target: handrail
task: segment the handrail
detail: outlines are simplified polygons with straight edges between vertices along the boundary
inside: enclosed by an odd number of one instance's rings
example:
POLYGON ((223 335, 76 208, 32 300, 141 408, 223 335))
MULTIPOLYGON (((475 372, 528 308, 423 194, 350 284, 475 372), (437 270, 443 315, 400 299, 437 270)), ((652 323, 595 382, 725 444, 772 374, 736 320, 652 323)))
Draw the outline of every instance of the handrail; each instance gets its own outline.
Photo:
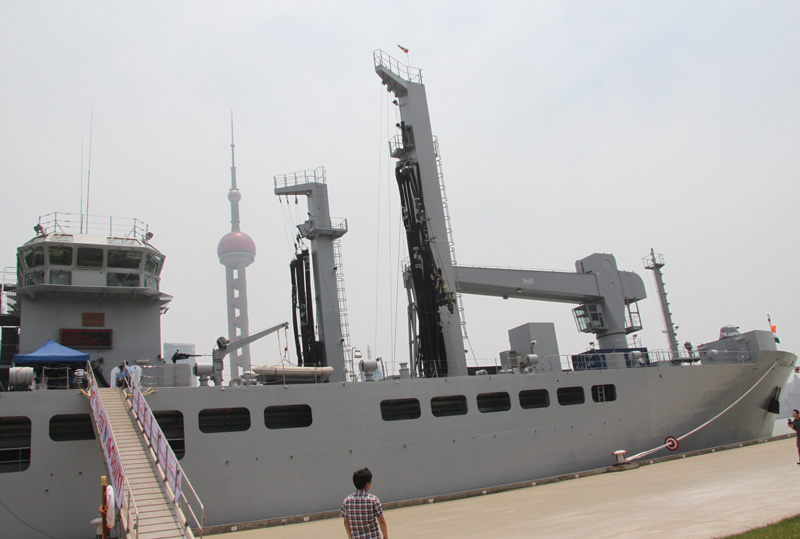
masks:
POLYGON ((635 349, 625 351, 621 350, 616 352, 591 350, 573 354, 538 356, 533 361, 531 357, 520 356, 519 370, 531 374, 536 372, 585 371, 655 367, 680 363, 713 364, 736 364, 749 362, 753 359, 749 351, 705 351, 698 355, 674 355, 670 350, 649 350, 645 352, 635 349))
POLYGON ((274 185, 275 189, 312 183, 326 183, 326 171, 324 166, 320 166, 312 170, 305 170, 274 176, 274 185))
POLYGON ((53 212, 39 217, 38 224, 43 233, 68 233, 101 234, 111 236, 144 238, 149 231, 149 226, 141 220, 134 218, 115 218, 111 216, 83 215, 61 212, 53 212))
MULTIPOLYGON (((138 535, 139 513, 132 495, 129 483, 123 469, 123 496, 122 494, 123 503, 120 507, 120 512, 123 513, 123 508, 126 522, 126 532, 131 539, 136 539, 138 535)), ((91 392, 98 391, 98 385, 89 361, 87 361, 85 370, 90 384, 91 392)), ((106 427, 109 432, 111 440, 115 440, 111 423, 107 422, 106 427)), ((97 432, 96 420, 92 422, 98 440, 102 444, 100 437, 101 433, 97 432)), ((98 400, 99 406, 105 416, 105 411, 98 393, 98 400)))
POLYGON ((421 69, 409 66, 402 63, 383 50, 379 49, 373 52, 374 64, 376 68, 381 66, 387 69, 391 72, 407 81, 422 84, 422 76, 421 69))
MULTIPOLYGON (((200 537, 203 537, 205 518, 205 510, 203 504, 191 483, 179 463, 175 455, 142 392, 130 376, 124 376, 125 385, 131 391, 131 395, 125 394, 126 398, 131 397, 129 405, 151 450, 156 462, 159 466, 161 478, 173 497, 173 504, 180 515, 184 517, 184 507, 194 522, 195 528, 200 530, 200 537), (163 440, 166 447, 166 457, 162 458, 160 447, 153 444, 151 437, 153 433, 153 425, 157 431, 158 443, 163 440), (169 477, 170 457, 175 464, 175 476, 171 484, 169 477), (143 420, 143 416, 150 415, 150 424, 149 429, 143 420), (192 496, 187 498, 187 492, 192 496), (196 510, 193 505, 199 506, 196 510)), ((189 522, 184 519, 183 534, 188 537, 186 530, 189 526, 189 522)))

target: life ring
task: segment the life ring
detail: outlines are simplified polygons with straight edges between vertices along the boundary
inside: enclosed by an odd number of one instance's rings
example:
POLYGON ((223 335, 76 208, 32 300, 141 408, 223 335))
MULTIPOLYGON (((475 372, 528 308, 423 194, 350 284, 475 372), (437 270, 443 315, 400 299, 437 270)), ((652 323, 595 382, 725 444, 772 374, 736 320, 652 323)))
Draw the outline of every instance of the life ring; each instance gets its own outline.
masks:
POLYGON ((679 447, 679 441, 673 436, 668 436, 665 440, 665 445, 668 450, 672 451, 676 451, 679 447))
POLYGON ((107 528, 111 528, 115 525, 115 521, 116 511, 115 504, 114 489, 112 485, 107 485, 105 492, 105 504, 106 508, 105 523, 107 528))

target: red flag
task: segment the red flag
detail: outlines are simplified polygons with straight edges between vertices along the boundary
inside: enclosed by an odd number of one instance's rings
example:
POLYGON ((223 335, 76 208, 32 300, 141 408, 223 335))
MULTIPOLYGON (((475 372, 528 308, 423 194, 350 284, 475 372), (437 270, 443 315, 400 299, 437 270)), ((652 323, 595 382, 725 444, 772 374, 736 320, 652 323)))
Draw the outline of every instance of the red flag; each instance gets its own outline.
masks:
POLYGON ((403 52, 407 54, 409 53, 409 49, 406 48, 401 45, 398 44, 398 46, 403 52))

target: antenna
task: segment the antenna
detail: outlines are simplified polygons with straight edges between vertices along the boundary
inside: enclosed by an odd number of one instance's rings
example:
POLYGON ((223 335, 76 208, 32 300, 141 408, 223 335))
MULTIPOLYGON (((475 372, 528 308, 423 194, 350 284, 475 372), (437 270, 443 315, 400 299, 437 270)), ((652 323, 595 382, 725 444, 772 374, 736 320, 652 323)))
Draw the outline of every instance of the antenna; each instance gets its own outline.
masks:
POLYGON ((231 109, 231 190, 228 197, 231 202, 231 218, 232 232, 239 232, 240 230, 239 207, 238 202, 241 197, 239 194, 236 179, 236 171, 234 154, 235 152, 234 133, 233 118, 233 112, 231 109))
MULTIPOLYGON (((91 159, 92 145, 93 123, 93 101, 92 101, 90 121, 90 132, 89 149, 87 171, 87 183, 86 206, 86 232, 88 233, 89 210, 90 192, 91 159)), ((84 227, 81 227, 82 232, 84 227)))
POLYGON ((83 131, 81 134, 81 155, 80 178, 80 233, 83 234, 83 154, 84 151, 83 146, 83 131))

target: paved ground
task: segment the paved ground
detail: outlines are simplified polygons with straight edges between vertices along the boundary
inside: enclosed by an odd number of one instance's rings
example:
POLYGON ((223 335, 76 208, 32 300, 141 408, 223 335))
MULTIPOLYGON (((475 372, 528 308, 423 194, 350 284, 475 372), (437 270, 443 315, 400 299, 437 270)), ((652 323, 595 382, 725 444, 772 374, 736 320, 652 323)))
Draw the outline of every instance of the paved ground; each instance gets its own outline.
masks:
MULTIPOLYGON (((794 438, 650 465, 632 470, 589 477, 460 500, 390 510, 385 513, 391 539, 414 538, 586 538, 630 538, 657 537, 706 539, 725 536, 768 524, 800 513, 800 472, 794 438)), ((347 537, 340 518, 262 529, 215 535, 214 539, 298 539, 347 537)))

